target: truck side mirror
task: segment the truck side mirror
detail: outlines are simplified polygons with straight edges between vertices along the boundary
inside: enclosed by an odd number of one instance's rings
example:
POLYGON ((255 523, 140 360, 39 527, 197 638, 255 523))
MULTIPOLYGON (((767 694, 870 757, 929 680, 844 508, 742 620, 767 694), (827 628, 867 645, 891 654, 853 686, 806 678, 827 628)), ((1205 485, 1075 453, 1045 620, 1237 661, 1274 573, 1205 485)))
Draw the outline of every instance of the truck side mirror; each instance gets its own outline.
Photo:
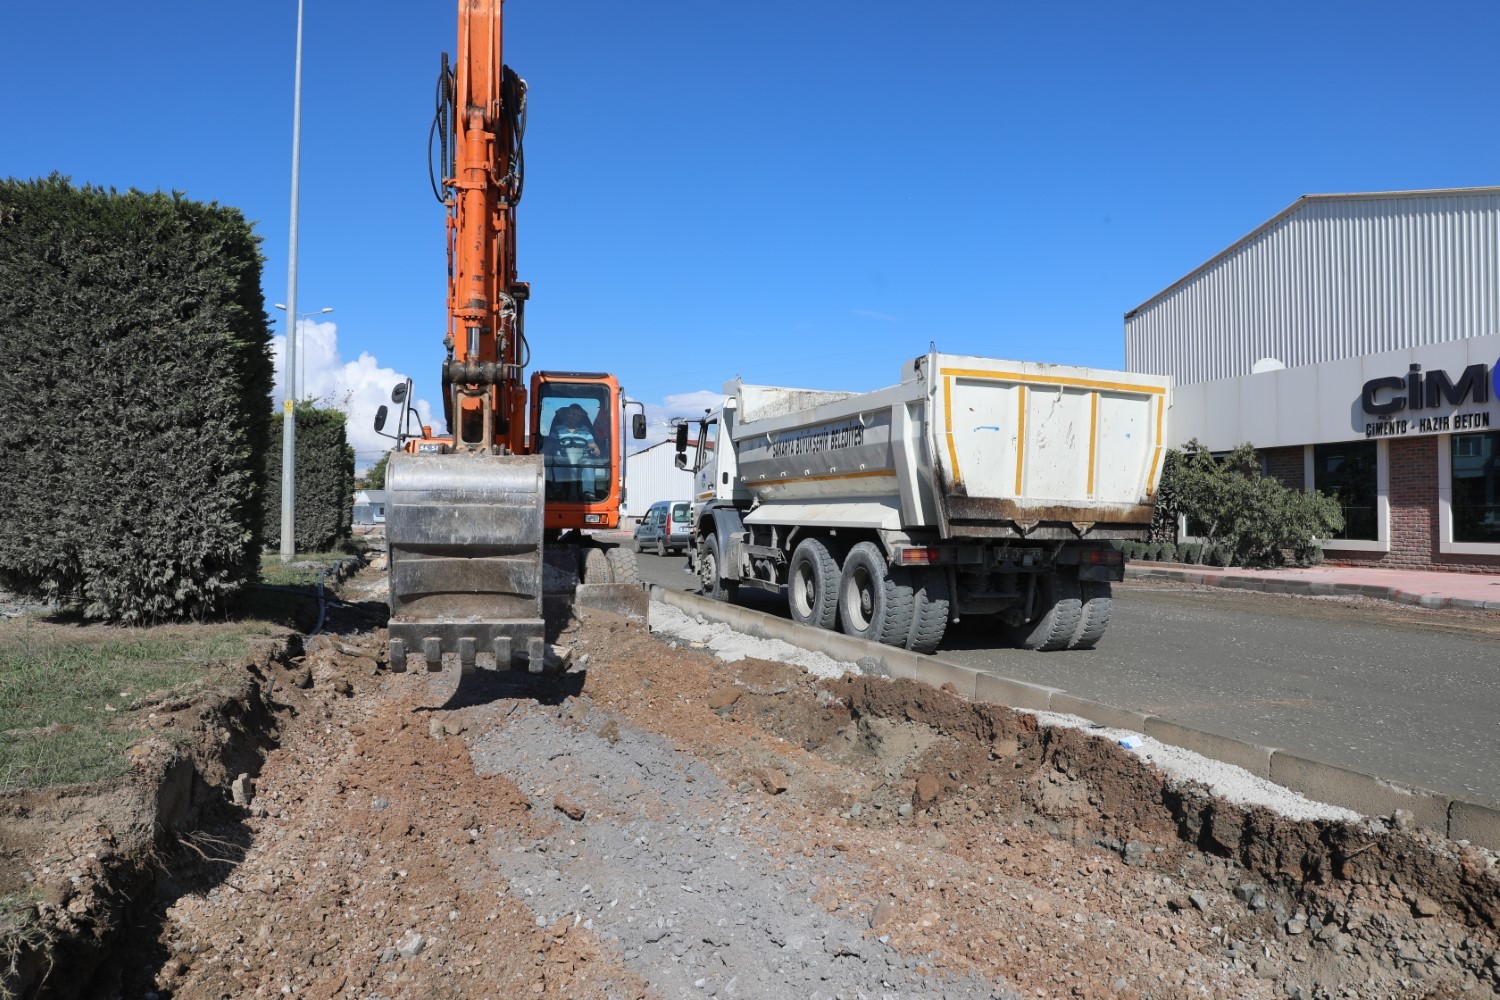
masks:
POLYGON ((674 457, 674 464, 677 469, 684 470, 687 468, 687 458, 686 454, 682 452, 678 452, 674 457))
POLYGON ((632 434, 635 439, 639 440, 645 438, 647 433, 647 423, 644 413, 637 413, 632 416, 632 434))
POLYGON ((406 398, 408 390, 406 382, 404 382, 396 385, 393 389, 391 395, 391 402, 400 405, 406 398))
POLYGON ((382 404, 377 410, 374 420, 374 430, 378 432, 382 431, 386 423, 388 416, 388 407, 382 404))
MULTIPOLYGON (((688 428, 686 423, 679 423, 676 428, 675 444, 676 450, 679 454, 685 453, 688 441, 688 428)), ((679 464, 679 468, 683 467, 679 464)))

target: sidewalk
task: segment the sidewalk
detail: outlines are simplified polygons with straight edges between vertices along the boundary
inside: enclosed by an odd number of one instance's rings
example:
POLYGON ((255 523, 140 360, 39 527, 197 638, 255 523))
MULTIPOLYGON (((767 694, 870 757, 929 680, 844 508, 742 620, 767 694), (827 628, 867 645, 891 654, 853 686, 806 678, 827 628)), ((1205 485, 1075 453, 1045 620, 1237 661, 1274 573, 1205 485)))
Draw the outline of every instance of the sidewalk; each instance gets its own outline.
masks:
POLYGON ((1500 574, 1473 574, 1334 566, 1268 569, 1222 568, 1177 564, 1138 562, 1126 564, 1126 579, 1163 579, 1199 585, 1307 596, 1362 596, 1435 609, 1500 610, 1500 574))

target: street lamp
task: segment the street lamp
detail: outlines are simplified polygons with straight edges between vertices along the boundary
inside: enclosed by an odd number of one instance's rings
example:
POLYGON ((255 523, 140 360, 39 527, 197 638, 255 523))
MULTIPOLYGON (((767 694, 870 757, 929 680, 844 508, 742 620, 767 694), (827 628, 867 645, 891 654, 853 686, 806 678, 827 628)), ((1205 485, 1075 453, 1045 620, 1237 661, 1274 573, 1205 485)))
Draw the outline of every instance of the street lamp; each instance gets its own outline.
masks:
MULTIPOLYGON (((289 330, 286 342, 286 369, 282 432, 283 444, 281 491, 280 558, 283 563, 291 562, 295 554, 295 398, 292 374, 296 369, 296 336, 289 330)), ((295 66, 288 270, 288 315, 295 325, 297 293, 298 208, 299 204, 303 33, 303 0, 298 0, 295 66)))
MULTIPOLYGON (((331 307, 326 307, 322 309, 310 312, 298 312, 297 317, 297 322, 292 324, 292 330, 289 335, 295 335, 300 339, 300 321, 312 316, 330 313, 335 310, 331 307)), ((297 373, 296 384, 298 391, 293 395, 297 398, 301 398, 301 391, 305 389, 305 359, 302 355, 299 342, 299 348, 297 352, 299 369, 297 373)), ((277 303, 274 307, 285 312, 287 308, 285 304, 277 303)))

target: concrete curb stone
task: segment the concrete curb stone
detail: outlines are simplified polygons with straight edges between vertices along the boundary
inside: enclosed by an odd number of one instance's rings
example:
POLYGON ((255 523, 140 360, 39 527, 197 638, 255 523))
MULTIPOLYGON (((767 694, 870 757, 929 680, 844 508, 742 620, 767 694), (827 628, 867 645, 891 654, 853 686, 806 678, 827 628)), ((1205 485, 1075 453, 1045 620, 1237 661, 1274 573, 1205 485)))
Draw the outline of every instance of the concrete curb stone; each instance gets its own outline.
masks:
POLYGON ((1375 776, 1278 750, 1271 755, 1269 777, 1271 781, 1293 789, 1309 797, 1371 816, 1390 816, 1397 808, 1411 812, 1419 825, 1447 833, 1451 800, 1437 793, 1397 783, 1375 776))
POLYGON ((981 673, 976 684, 975 700, 999 703, 1010 707, 1043 711, 1050 710, 1051 698, 1056 693, 1062 693, 1056 689, 1005 678, 990 673, 981 673))
POLYGON ((1450 805, 1448 820, 1448 836, 1455 840, 1467 840, 1474 844, 1494 849, 1496 843, 1500 843, 1500 810, 1455 799, 1450 805))

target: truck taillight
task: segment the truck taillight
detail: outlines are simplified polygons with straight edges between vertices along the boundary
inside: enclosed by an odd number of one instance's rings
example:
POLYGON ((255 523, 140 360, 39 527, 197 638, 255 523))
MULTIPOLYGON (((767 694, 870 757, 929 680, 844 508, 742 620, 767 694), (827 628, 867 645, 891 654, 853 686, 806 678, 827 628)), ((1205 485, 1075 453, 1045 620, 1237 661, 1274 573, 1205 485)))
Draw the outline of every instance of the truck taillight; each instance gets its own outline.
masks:
POLYGON ((1123 552, 1110 548, 1087 549, 1081 556, 1081 561, 1088 565, 1123 565, 1123 552))
POLYGON ((901 566, 912 565, 927 565, 936 563, 940 561, 940 550, 936 548, 919 548, 909 547, 896 549, 894 553, 894 563, 901 566))

